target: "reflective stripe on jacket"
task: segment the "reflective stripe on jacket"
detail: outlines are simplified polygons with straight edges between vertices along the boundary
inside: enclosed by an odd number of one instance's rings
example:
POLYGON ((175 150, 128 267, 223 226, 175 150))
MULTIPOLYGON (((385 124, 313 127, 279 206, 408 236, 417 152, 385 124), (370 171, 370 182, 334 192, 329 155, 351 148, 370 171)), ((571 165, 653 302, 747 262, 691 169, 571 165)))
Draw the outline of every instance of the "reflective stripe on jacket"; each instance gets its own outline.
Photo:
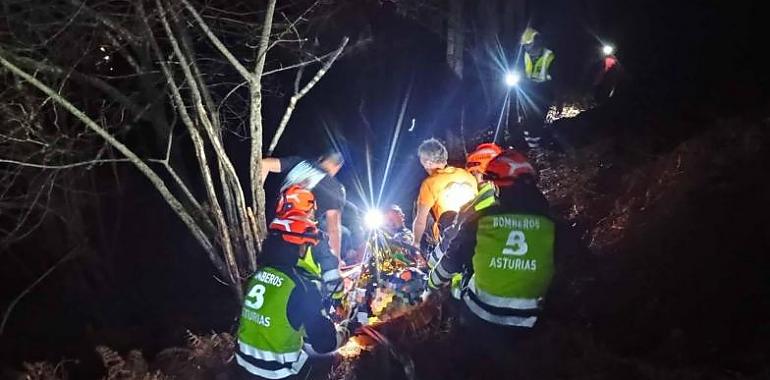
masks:
POLYGON ((530 214, 497 213, 483 216, 477 220, 475 251, 472 260, 474 272, 469 282, 468 291, 464 297, 465 303, 473 313, 488 322, 511 326, 532 327, 537 319, 542 301, 550 285, 554 270, 553 258, 555 239, 555 225, 548 217, 530 214))
POLYGON ((291 277, 276 268, 264 267, 257 271, 252 277, 249 283, 240 319, 238 334, 238 350, 236 358, 239 365, 251 373, 268 379, 280 379, 299 373, 308 355, 302 350, 304 332, 302 328, 296 330, 289 321, 287 312, 290 295, 297 284, 291 277))
POLYGON ((550 67, 555 58, 555 54, 549 49, 544 49, 542 54, 538 58, 533 61, 532 57, 528 53, 524 52, 525 75, 531 81, 539 83, 551 80, 550 67))

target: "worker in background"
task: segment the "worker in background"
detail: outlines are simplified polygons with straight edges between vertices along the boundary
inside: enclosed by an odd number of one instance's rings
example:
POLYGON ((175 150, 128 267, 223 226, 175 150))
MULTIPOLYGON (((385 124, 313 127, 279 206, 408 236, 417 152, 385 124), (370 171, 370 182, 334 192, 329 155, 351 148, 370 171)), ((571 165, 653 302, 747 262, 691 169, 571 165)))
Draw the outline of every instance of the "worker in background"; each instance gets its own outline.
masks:
POLYGON ((622 68, 618 59, 615 53, 615 48, 611 45, 604 45, 602 48, 602 56, 600 61, 596 63, 594 68, 595 72, 592 83, 592 92, 594 97, 594 101, 598 103, 603 103, 607 101, 613 96, 622 72, 622 68))
POLYGON ((261 266, 249 281, 240 319, 235 357, 240 377, 247 379, 291 379, 326 378, 332 364, 321 359, 310 359, 303 349, 303 344, 307 343, 318 353, 330 352, 341 346, 350 335, 346 323, 336 325, 322 312, 322 300, 316 274, 309 270, 304 260, 311 247, 317 252, 329 249, 327 241, 308 213, 298 209, 292 209, 285 212, 270 223, 268 236, 264 243, 260 260, 261 266))
MULTIPOLYGON (((497 144, 491 143, 483 143, 477 146, 475 150, 468 154, 466 161, 466 170, 474 176, 478 183, 478 192, 475 198, 470 202, 463 206, 449 227, 443 230, 440 242, 431 252, 428 260, 428 264, 431 269, 434 268, 446 251, 450 244, 457 234, 461 225, 467 220, 475 215, 482 210, 493 205, 496 199, 496 190, 494 183, 483 178, 483 174, 491 160, 501 153, 502 149, 497 144)), ((462 285, 462 273, 456 273, 451 280, 451 293, 454 298, 459 299, 462 285)), ((471 268, 465 267, 461 272, 465 272, 471 268)))
MULTIPOLYGON (((344 164, 343 156, 337 152, 331 152, 320 157, 317 161, 313 161, 295 157, 273 158, 269 157, 263 158, 261 178, 263 183, 269 173, 286 173, 281 190, 283 191, 293 185, 298 185, 303 188, 308 189, 313 193, 317 208, 317 214, 326 233, 329 237, 330 252, 340 262, 341 245, 343 229, 342 224, 342 211, 346 202, 346 194, 345 187, 334 178, 344 164)), ((330 270, 322 274, 324 281, 337 281, 341 278, 339 270, 330 270)), ((319 254, 315 254, 315 260, 323 260, 319 254)))
POLYGON ((549 204, 536 186, 535 171, 522 154, 511 150, 496 156, 488 165, 483 176, 493 182, 497 189, 497 200, 495 204, 482 210, 462 224, 458 233, 437 265, 429 275, 429 287, 435 288, 447 285, 453 274, 461 271, 465 265, 473 269, 462 293, 461 325, 466 333, 470 351, 495 352, 497 356, 503 357, 510 344, 526 336, 537 323, 555 270, 554 254, 558 247, 555 221, 549 215, 549 204))
MULTIPOLYGON (((427 139, 418 148, 418 156, 421 164, 429 176, 421 184, 417 201, 413 227, 414 236, 413 245, 419 249, 427 224, 428 215, 432 214, 433 220, 438 221, 441 215, 447 211, 459 211, 464 204, 473 199, 477 191, 477 184, 475 178, 462 168, 457 168, 447 165, 448 153, 444 145, 436 139, 427 139)), ((430 235, 434 246, 439 237, 438 225, 434 222, 430 235)))
POLYGON ((542 147, 547 143, 554 143, 550 138, 546 142, 545 127, 545 119, 553 99, 553 90, 552 69, 555 58, 555 53, 546 47, 541 34, 535 29, 527 27, 522 34, 520 42, 523 52, 523 82, 521 86, 523 92, 520 96, 525 98, 520 101, 523 111, 523 120, 524 138, 529 148, 534 149, 542 147))

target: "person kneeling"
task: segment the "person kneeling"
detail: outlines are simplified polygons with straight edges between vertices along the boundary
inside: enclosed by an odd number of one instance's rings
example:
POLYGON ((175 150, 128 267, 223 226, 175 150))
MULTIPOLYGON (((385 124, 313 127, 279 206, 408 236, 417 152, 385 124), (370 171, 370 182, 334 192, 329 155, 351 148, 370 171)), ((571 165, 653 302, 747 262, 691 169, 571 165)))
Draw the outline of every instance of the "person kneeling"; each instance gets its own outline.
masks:
POLYGON ((471 268, 464 274, 469 277, 463 280, 461 316, 460 325, 469 357, 483 361, 482 356, 494 351, 496 365, 507 365, 511 355, 505 353, 529 336, 539 319, 557 266, 555 255, 564 249, 555 219, 550 215, 548 202, 536 186, 535 170, 521 153, 510 150, 498 155, 490 161, 484 172, 484 178, 492 182, 497 192, 497 200, 491 205, 475 213, 462 223, 456 236, 429 275, 429 286, 434 289, 448 285, 452 276, 466 268, 471 268))
POLYGON ((307 270, 302 260, 311 248, 317 252, 329 249, 327 242, 308 213, 294 210, 273 220, 269 227, 270 233, 263 246, 263 252, 260 257, 261 266, 249 281, 240 319, 235 358, 242 378, 263 379, 327 378, 330 363, 324 365, 320 360, 308 360, 309 356, 302 348, 305 343, 309 344, 316 353, 328 353, 343 345, 349 336, 347 325, 336 325, 322 312, 322 298, 319 288, 319 277, 307 270))

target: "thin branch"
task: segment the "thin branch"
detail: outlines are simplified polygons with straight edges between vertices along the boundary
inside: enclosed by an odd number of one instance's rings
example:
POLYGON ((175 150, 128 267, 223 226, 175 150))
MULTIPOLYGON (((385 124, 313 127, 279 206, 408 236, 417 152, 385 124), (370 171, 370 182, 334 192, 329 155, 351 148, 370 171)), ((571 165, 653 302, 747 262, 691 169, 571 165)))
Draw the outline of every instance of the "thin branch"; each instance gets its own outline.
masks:
POLYGON ((211 42, 220 52, 236 69, 244 78, 250 82, 254 80, 254 76, 250 73, 220 40, 211 30, 206 23, 192 5, 186 0, 181 0, 185 7, 192 15, 204 33, 211 42))
POLYGON ((336 50, 319 57, 315 57, 310 60, 301 62, 287 66, 271 70, 265 71, 262 75, 263 77, 280 72, 302 67, 313 64, 314 63, 321 62, 332 55, 336 54, 336 50))
POLYGON ((213 231, 215 228, 201 205, 189 189, 189 188, 183 181, 170 164, 171 151, 173 143, 173 122, 169 127, 169 133, 166 150, 165 158, 162 160, 149 160, 147 161, 161 163, 168 172, 187 199, 193 206, 195 211, 206 224, 209 229, 213 231))
MULTIPOLYGON (((188 63, 188 60, 181 48, 177 39, 173 33, 161 0, 155 0, 160 12, 160 19, 175 55, 179 62, 193 98, 193 105, 198 114, 198 118, 202 124, 210 143, 214 149, 217 162, 226 169, 226 173, 232 183, 238 185, 230 190, 225 189, 225 191, 233 191, 237 196, 240 189, 236 172, 225 151, 218 133, 212 124, 206 111, 198 85, 188 63)), ((213 214, 217 224, 226 263, 229 269, 228 274, 236 294, 241 297, 241 286, 238 276, 238 268, 233 249, 229 228, 225 220, 223 210, 217 197, 210 174, 206 181, 212 185, 205 188, 209 194, 213 214)), ((249 231, 244 231, 247 235, 249 231)), ((243 206, 245 209, 245 200, 243 206)))
POLYGON ((142 73, 142 69, 138 63, 130 53, 126 51, 126 50, 112 33, 106 32, 105 34, 110 41, 111 45, 118 51, 134 70, 137 73, 142 73))
POLYGON ((226 103, 227 99, 231 96, 239 89, 244 86, 249 84, 249 82, 248 81, 244 81, 239 84, 229 91, 222 99, 217 107, 217 114, 221 114, 221 107, 226 103))
POLYGON ((143 115, 143 108, 140 107, 117 89, 106 82, 100 79, 71 70, 66 70, 52 64, 40 62, 35 60, 23 57, 18 57, 8 53, 0 48, 0 54, 6 55, 10 55, 12 59, 22 66, 27 67, 36 71, 41 71, 61 77, 70 77, 78 81, 92 86, 100 90, 122 105, 127 108, 135 115, 143 115))
MULTIPOLYGON (((196 76, 190 68, 192 57, 187 57, 179 41, 174 35, 160 0, 155 0, 161 12, 161 21, 174 52, 179 62, 191 92, 195 109, 211 144, 214 149, 218 167, 224 171, 224 176, 220 176, 223 193, 225 194, 225 202, 231 200, 230 195, 234 196, 237 207, 232 207, 231 211, 240 210, 239 215, 231 215, 230 221, 240 222, 240 227, 246 242, 245 247, 250 257, 256 256, 256 251, 246 215, 244 214, 246 206, 242 188, 237 173, 224 148, 217 122, 212 124, 211 116, 217 116, 209 114, 216 110, 207 111, 203 103, 205 90, 200 87, 204 85, 196 76)), ((239 289, 240 284, 235 277, 239 273, 233 250, 231 238, 221 205, 218 199, 213 199, 212 208, 218 224, 221 224, 220 230, 226 261, 231 268, 234 285, 239 289)), ((208 101, 209 108, 213 108, 213 101, 208 101)), ((176 17, 171 12, 172 20, 176 17)))
MULTIPOLYGON (((306 16, 311 12, 319 5, 319 1, 315 1, 313 4, 306 8, 294 21, 290 22, 282 32, 277 36, 275 41, 268 47, 268 50, 271 49, 279 43, 283 41, 283 36, 290 32, 294 32, 298 36, 298 40, 303 40, 299 36, 299 32, 297 31, 296 26, 300 21, 306 20, 305 16, 306 16)), ((281 14, 288 23, 288 18, 282 11, 281 14)))
POLYGON ((78 7, 83 7, 84 12, 88 14, 91 17, 100 22, 117 33, 129 42, 133 46, 137 46, 141 45, 141 41, 127 29, 119 25, 114 21, 103 14, 104 13, 97 12, 88 7, 84 6, 84 3, 78 0, 70 0, 71 4, 78 7))
POLYGON ((281 121, 268 149, 268 155, 272 155, 292 115, 298 101, 308 93, 320 80, 330 68, 343 51, 349 41, 349 37, 344 37, 339 47, 329 59, 314 76, 300 91, 295 93, 291 98, 281 121))
MULTIPOLYGON (((177 198, 172 194, 162 179, 128 147, 119 141, 102 127, 63 97, 37 79, 10 62, 0 53, 0 64, 8 69, 14 74, 20 77, 48 96, 56 103, 60 105, 89 128, 109 143, 135 165, 140 172, 145 175, 172 209, 188 227, 194 236, 202 246, 211 256, 216 257, 214 248, 211 242, 177 198)), ((215 266, 220 269, 221 261, 214 261, 215 266)))
POLYGON ((84 4, 81 4, 72 15, 65 24, 64 26, 63 26, 55 33, 50 37, 45 40, 41 45, 46 45, 63 33, 74 21, 84 8, 84 4))
POLYGON ((10 164, 15 165, 26 167, 51 170, 56 170, 69 169, 82 166, 97 165, 107 163, 128 162, 132 161, 128 159, 97 159, 66 164, 57 165, 41 164, 18 161, 14 160, 0 159, 0 163, 10 164))
POLYGON ((4 313, 2 321, 0 324, 0 337, 3 334, 5 326, 9 318, 11 313, 20 300, 28 294, 36 286, 51 274, 60 265, 71 257, 77 252, 78 248, 76 247, 62 257, 52 266, 28 286, 18 295, 13 299, 4 313))

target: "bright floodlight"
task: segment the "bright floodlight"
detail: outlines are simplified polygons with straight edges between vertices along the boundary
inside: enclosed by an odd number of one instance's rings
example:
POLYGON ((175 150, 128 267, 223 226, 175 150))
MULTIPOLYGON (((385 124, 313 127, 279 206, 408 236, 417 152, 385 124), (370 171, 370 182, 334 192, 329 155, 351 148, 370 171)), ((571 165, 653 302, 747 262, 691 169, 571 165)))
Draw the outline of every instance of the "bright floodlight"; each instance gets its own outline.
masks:
POLYGON ((376 209, 374 210, 370 210, 365 214, 364 219, 365 224, 367 228, 374 230, 380 228, 384 223, 384 217, 381 211, 376 209))
POLYGON ((610 45, 605 45, 602 47, 602 51, 605 56, 608 56, 613 54, 614 52, 614 47, 610 45))
POLYGON ((505 76, 505 83, 508 87, 512 87, 517 86, 520 80, 520 75, 516 72, 508 72, 505 76))

